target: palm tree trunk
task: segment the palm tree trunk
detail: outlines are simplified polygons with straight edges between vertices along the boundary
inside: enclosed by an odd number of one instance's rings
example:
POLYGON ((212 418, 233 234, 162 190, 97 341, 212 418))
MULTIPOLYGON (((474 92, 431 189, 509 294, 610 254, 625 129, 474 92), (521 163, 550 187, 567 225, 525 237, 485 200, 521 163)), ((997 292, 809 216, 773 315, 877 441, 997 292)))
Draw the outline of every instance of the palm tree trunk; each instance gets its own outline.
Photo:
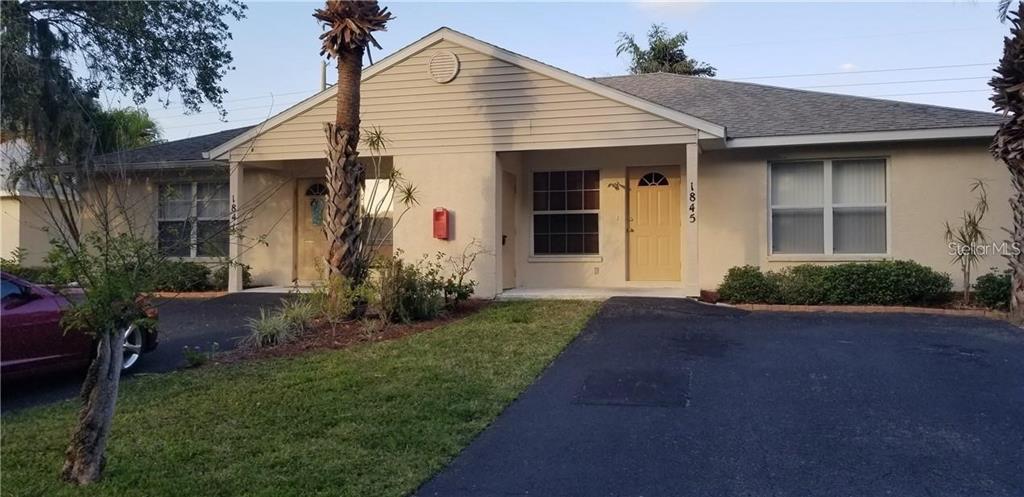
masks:
POLYGON ((1013 195, 1010 200, 1010 205, 1013 218, 1013 226, 1010 232, 1011 240, 1011 246, 1005 255, 1012 270, 1011 292, 1010 299, 1010 310, 1012 321, 1019 323, 1024 322, 1024 164, 1019 163, 1013 164, 1007 163, 1010 172, 1013 186, 1013 195))
POLYGON ((105 452, 112 425, 123 359, 123 341, 119 333, 108 331, 100 334, 98 351, 88 370, 81 392, 82 406, 70 443, 65 452, 65 460, 61 475, 62 480, 79 485, 86 485, 97 481, 101 478, 106 459, 105 452))
POLYGON ((359 105, 362 57, 364 50, 360 48, 341 52, 338 57, 337 110, 336 123, 324 125, 328 143, 328 161, 326 173, 326 181, 328 192, 326 199, 326 218, 324 227, 328 240, 327 265, 330 276, 340 275, 355 283, 361 282, 366 271, 360 259, 362 222, 361 203, 362 186, 365 178, 365 169, 357 160, 360 135, 359 105))

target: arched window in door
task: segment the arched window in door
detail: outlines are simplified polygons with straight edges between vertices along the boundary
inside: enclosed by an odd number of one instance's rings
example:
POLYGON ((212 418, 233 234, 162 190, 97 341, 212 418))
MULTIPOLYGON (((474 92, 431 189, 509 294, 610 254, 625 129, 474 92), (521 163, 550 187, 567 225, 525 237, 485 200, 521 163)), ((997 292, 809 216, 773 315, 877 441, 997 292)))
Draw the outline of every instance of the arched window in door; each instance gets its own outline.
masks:
POLYGON ((668 186, 669 184, 668 180, 663 174, 655 172, 650 172, 641 177, 637 185, 641 187, 648 186, 668 186))
POLYGON ((325 203, 324 197, 327 193, 327 187, 322 183, 314 183, 306 190, 305 194, 309 199, 311 210, 311 220, 313 225, 320 226, 323 224, 323 215, 325 203))

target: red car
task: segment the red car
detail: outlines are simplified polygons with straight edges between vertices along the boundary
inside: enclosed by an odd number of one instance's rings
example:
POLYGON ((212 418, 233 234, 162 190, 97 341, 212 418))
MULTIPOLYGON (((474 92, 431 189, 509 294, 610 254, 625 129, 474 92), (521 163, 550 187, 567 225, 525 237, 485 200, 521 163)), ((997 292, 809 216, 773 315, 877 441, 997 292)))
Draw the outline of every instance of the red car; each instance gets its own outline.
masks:
MULTIPOLYGON (((5 273, 0 273, 2 280, 2 297, 0 301, 0 374, 5 378, 87 367, 97 350, 93 336, 80 332, 65 332, 60 323, 63 313, 71 306, 66 298, 48 289, 5 273)), ((128 370, 136 364, 143 353, 153 350, 157 344, 156 330, 145 331, 132 324, 123 334, 124 344, 123 370, 128 370)))

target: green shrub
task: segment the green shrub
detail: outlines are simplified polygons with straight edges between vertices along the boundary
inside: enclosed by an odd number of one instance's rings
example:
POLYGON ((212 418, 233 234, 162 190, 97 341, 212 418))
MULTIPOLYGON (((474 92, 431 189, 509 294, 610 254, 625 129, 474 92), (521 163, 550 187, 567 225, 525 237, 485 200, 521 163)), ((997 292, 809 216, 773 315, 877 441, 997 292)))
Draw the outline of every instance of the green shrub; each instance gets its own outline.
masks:
POLYGON ((63 284, 68 283, 51 266, 31 267, 27 267, 22 264, 24 259, 25 251, 19 247, 12 251, 9 258, 0 257, 0 270, 7 273, 30 282, 40 284, 63 284))
POLYGON ((155 283, 155 289, 159 291, 178 292, 203 291, 210 288, 210 269, 205 265, 189 261, 166 261, 159 270, 155 283))
POLYGON ((417 264, 406 263, 400 257, 400 250, 397 255, 381 260, 378 268, 379 272, 374 283, 376 303, 383 319, 392 322, 406 322, 435 319, 445 310, 445 279, 441 276, 439 264, 428 263, 424 260, 417 264))
POLYGON ((779 289, 776 280, 769 277, 756 266, 748 265, 730 268, 718 291, 721 299, 727 301, 735 303, 764 303, 778 300, 779 289))
POLYGON ((330 324, 337 324, 361 317, 367 303, 372 300, 373 290, 369 284, 353 286, 343 277, 332 275, 323 283, 315 284, 309 292, 303 293, 295 292, 294 299, 310 306, 314 315, 330 324))
POLYGON ((722 299, 734 303, 771 303, 801 305, 933 305, 948 302, 953 284, 948 276, 912 261, 881 261, 875 262, 823 265, 803 264, 779 271, 765 273, 755 266, 734 267, 730 269, 718 291, 722 299))
MULTIPOLYGON (((222 263, 215 268, 212 273, 210 278, 211 288, 215 290, 225 290, 228 288, 229 268, 232 263, 222 263)), ((243 288, 250 288, 252 284, 251 267, 242 263, 242 270, 243 288)))
POLYGON ((830 267, 829 285, 830 289, 826 303, 833 304, 885 305, 934 305, 948 302, 951 296, 952 282, 948 274, 940 273, 913 261, 882 261, 878 262, 840 264, 830 267))
POLYGON ((283 344, 292 340, 297 336, 298 332, 288 320, 281 311, 270 311, 260 308, 260 318, 250 318, 248 325, 251 333, 241 340, 240 344, 246 347, 259 348, 283 344))
POLYGON ((312 328, 314 322, 319 316, 316 308, 310 302, 299 299, 285 300, 277 312, 281 314, 284 320, 298 333, 306 331, 312 328))
POLYGON ((776 300, 780 303, 799 305, 818 305, 824 303, 829 297, 829 280, 831 267, 818 265, 804 264, 786 269, 777 273, 769 273, 768 279, 778 288, 776 300))
POLYGON ((52 284, 50 272, 47 268, 41 267, 26 267, 15 265, 4 265, 0 270, 17 277, 33 283, 42 284, 52 284))
POLYGON ((997 272, 994 267, 990 273, 979 276, 974 285, 976 300, 981 304, 989 308, 1004 310, 1009 310, 1012 283, 1010 271, 997 272))

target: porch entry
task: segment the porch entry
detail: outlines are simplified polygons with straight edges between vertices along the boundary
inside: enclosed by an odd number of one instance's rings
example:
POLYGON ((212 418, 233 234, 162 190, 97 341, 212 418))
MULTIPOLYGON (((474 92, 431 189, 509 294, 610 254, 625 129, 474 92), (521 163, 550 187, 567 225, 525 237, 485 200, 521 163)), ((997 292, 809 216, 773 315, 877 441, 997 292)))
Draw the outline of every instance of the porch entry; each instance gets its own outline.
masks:
POLYGON ((322 273, 325 268, 323 260, 327 250, 327 244, 323 229, 325 210, 324 198, 327 192, 323 179, 297 179, 296 220, 296 265, 295 272, 297 280, 301 282, 310 282, 322 279, 322 273))
POLYGON ((507 171, 502 171, 502 215, 501 237, 502 267, 502 289, 509 289, 516 286, 516 266, 515 261, 516 253, 515 249, 516 243, 516 195, 517 191, 516 184, 517 179, 515 175, 507 171))
POLYGON ((627 182, 628 280, 633 281, 679 281, 681 273, 681 246, 680 169, 677 165, 656 167, 630 167, 627 171, 627 182))

